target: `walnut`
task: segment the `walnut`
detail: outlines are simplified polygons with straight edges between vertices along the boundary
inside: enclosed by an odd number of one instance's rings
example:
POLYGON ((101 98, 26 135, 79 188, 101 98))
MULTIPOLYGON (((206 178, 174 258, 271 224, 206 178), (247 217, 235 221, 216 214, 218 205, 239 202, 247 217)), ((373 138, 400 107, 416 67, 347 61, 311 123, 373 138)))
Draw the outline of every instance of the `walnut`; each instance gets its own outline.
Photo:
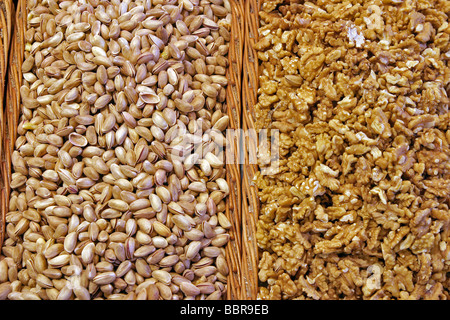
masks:
POLYGON ((448 22, 449 5, 444 1, 344 1, 333 3, 321 0, 304 2, 285 0, 263 0, 258 41, 255 46, 260 65, 258 101, 255 107, 255 129, 278 129, 280 133, 278 169, 270 174, 257 173, 255 180, 261 202, 256 237, 260 255, 258 275, 260 282, 258 299, 450 299, 450 166, 449 92, 450 88, 450 28, 448 22))
POLYGON ((311 82, 319 71, 320 67, 321 67, 325 60, 325 55, 323 51, 323 48, 319 47, 311 47, 309 48, 305 47, 302 55, 299 61, 299 67, 300 75, 307 81, 311 82))
POLYGON ((426 42, 430 41, 430 40, 433 35, 433 34, 435 31, 433 28, 432 24, 429 22, 424 23, 426 24, 421 25, 419 24, 415 29, 415 30, 420 32, 415 37, 418 41, 422 42, 426 42), (422 26, 419 28, 417 27, 422 26))
POLYGON ((283 3, 285 1, 283 0, 267 0, 263 2, 262 9, 266 12, 270 12, 274 10, 277 6, 278 5, 283 3))
POLYGON ((258 265, 259 270, 258 274, 260 281, 265 282, 270 278, 273 278, 276 274, 275 269, 274 271, 273 267, 275 260, 273 256, 272 256, 266 251, 265 253, 264 251, 258 265))
POLYGON ((282 273, 278 278, 279 283, 280 281, 280 286, 281 290, 285 296, 282 298, 286 299, 286 298, 295 296, 298 290, 298 289, 295 283, 287 273, 282 273))
POLYGON ((335 191, 339 188, 340 184, 339 180, 335 178, 339 175, 339 171, 335 171, 323 164, 319 164, 321 165, 316 166, 314 171, 315 171, 317 177, 320 184, 321 185, 330 189, 331 190, 335 191))

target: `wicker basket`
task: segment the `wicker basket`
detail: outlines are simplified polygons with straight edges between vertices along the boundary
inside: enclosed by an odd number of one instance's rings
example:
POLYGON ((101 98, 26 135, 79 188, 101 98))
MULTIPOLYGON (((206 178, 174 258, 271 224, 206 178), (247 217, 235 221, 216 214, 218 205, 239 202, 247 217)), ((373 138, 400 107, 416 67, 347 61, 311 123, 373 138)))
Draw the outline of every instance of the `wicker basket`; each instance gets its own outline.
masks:
POLYGON ((9 56, 12 32, 14 12, 14 6, 11 0, 5 0, 0 2, 0 97, 2 106, 2 110, 0 113, 0 134, 2 135, 0 141, 0 150, 1 160, 0 171, 2 174, 0 181, 0 187, 1 193, 0 200, 2 213, 0 216, 0 246, 3 240, 5 229, 5 217, 7 205, 8 191, 6 187, 8 184, 8 179, 3 174, 6 169, 8 154, 4 147, 6 145, 7 115, 7 111, 5 107, 8 102, 7 90, 6 85, 8 76, 10 61, 9 56))
MULTIPOLYGON (((5 218, 9 205, 10 191, 9 184, 11 180, 11 157, 17 135, 16 131, 21 111, 21 106, 19 90, 22 83, 22 77, 21 66, 24 59, 25 42, 24 35, 26 26, 27 10, 26 0, 18 0, 16 10, 13 37, 11 44, 10 57, 10 65, 5 106, 3 110, 1 121, 2 143, 0 147, 3 155, 1 171, 2 191, 0 229, 0 248, 3 242, 5 231, 5 218)), ((225 249, 229 270, 226 299, 231 300, 241 299, 242 288, 241 283, 242 276, 240 266, 241 258, 241 219, 240 215, 241 201, 241 169, 239 165, 231 163, 226 166, 226 174, 228 183, 230 187, 230 193, 227 198, 226 207, 226 214, 232 225, 229 231, 230 240, 225 249)), ((231 39, 228 57, 229 61, 229 67, 227 73, 228 82, 226 102, 228 107, 227 112, 230 120, 229 129, 236 129, 241 128, 241 90, 242 60, 244 44, 243 9, 242 4, 237 0, 230 0, 232 11, 231 39)), ((227 148, 231 148, 235 153, 239 153, 239 136, 228 142, 227 148)), ((9 10, 8 17, 13 17, 11 1, 4 1, 9 10)), ((0 72, 4 75, 5 57, 1 56, 0 72)), ((6 19, 11 27, 11 19, 6 19)), ((1 23, 2 32, 5 25, 1 23)), ((9 40, 9 36, 6 40, 2 37, 1 41, 9 40)), ((3 19, 6 14, 2 15, 0 19, 3 19)), ((8 53, 3 51, 3 55, 8 53)))
MULTIPOLYGON (((243 140, 244 150, 247 150, 244 157, 242 184, 242 231, 243 257, 242 270, 243 298, 253 300, 257 298, 258 286, 258 249, 255 237, 256 231, 256 224, 260 207, 258 191, 252 182, 253 178, 258 171, 258 167, 255 163, 250 163, 249 154, 256 154, 256 145, 247 139, 243 140)), ((242 120, 244 133, 255 129, 255 112, 254 107, 257 102, 257 92, 259 85, 258 75, 259 73, 259 65, 257 56, 254 46, 258 39, 259 17, 260 0, 246 0, 244 7, 244 14, 246 21, 244 56, 247 58, 244 61, 243 69, 242 90, 243 112, 242 120)))

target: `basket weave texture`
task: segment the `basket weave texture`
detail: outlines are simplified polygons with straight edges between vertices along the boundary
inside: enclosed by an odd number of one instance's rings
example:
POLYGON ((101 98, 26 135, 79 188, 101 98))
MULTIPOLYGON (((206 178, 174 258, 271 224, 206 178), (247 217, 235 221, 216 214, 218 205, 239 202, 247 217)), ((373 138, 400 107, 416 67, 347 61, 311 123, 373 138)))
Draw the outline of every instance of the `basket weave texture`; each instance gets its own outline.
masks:
MULTIPOLYGON (((255 300, 257 298, 258 286, 258 249, 255 237, 256 231, 256 224, 260 207, 257 189, 252 182, 253 178, 258 170, 258 165, 250 161, 249 155, 257 153, 255 142, 249 140, 247 135, 243 140, 244 150, 245 150, 242 180, 242 242, 243 246, 242 251, 243 260, 242 267, 242 297, 245 299, 255 300)), ((242 106, 243 110, 242 114, 243 132, 249 132, 255 129, 255 112, 254 107, 257 102, 257 92, 259 85, 258 77, 259 71, 259 65, 257 56, 254 46, 258 41, 259 16, 260 0, 246 0, 244 4, 244 15, 246 23, 245 35, 243 72, 242 85, 242 106)))

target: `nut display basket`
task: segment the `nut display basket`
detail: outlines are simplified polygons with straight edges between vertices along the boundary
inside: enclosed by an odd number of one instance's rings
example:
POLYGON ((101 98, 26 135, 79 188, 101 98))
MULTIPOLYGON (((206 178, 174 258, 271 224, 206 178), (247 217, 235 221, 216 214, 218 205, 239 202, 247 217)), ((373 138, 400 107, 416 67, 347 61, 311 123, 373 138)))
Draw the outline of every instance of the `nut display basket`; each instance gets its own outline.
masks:
POLYGON ((449 177, 449 89, 449 7, 446 1, 428 1, 425 6, 401 1, 273 1, 245 0, 243 4, 246 24, 242 84, 242 128, 247 134, 243 139, 245 161, 242 171, 242 298, 247 299, 308 299, 325 300, 356 299, 448 299, 449 295, 449 177), (279 155, 258 154, 262 160, 274 160, 279 165, 276 176, 266 177, 254 159, 259 147, 248 134, 261 128, 280 132, 279 155), (428 136, 433 137, 434 144, 420 143, 428 136), (440 93, 428 96, 430 88, 440 93), (393 78, 406 80, 401 85, 393 78), (408 285, 399 278, 408 279, 408 285))
MULTIPOLYGON (((11 155, 15 149, 15 143, 17 136, 17 128, 22 109, 20 91, 23 77, 22 72, 22 64, 24 60, 25 44, 25 35, 27 23, 27 0, 18 0, 15 15, 11 1, 2 1, 2 8, 0 12, 1 44, 0 69, 2 85, 8 78, 7 87, 0 85, 1 90, 7 88, 5 92, 1 92, 2 99, 6 94, 0 121, 2 137, 0 148, 2 156, 1 179, 1 194, 0 241, 0 246, 5 238, 5 221, 8 210, 11 190, 9 186, 13 169, 11 161, 11 155), (11 39, 11 49, 8 56, 8 44, 11 39)), ((226 179, 230 188, 227 198, 225 214, 232 226, 228 229, 230 239, 225 249, 225 256, 229 271, 226 282, 227 288, 223 298, 230 300, 241 298, 242 291, 241 248, 241 218, 240 214, 241 202, 241 167, 235 163, 226 163, 226 179)), ((226 92, 226 113, 229 118, 228 129, 236 129, 241 128, 241 79, 243 60, 244 40, 243 2, 235 0, 230 0, 231 14, 232 15, 228 56, 228 66, 226 74, 228 81, 226 92)), ((234 154, 239 154, 239 135, 227 142, 227 148, 233 150, 234 154)))

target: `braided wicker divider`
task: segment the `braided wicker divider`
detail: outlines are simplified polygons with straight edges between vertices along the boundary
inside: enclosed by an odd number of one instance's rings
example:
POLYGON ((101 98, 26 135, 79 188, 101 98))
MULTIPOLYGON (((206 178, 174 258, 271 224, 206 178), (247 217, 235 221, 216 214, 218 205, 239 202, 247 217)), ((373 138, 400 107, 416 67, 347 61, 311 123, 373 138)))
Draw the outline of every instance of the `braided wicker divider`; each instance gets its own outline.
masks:
MULTIPOLYGON (((244 157, 244 165, 242 179, 242 244, 243 248, 242 278, 242 298, 253 300, 257 298, 258 286, 258 249, 255 236, 256 234, 256 223, 258 218, 259 204, 258 191, 252 182, 253 178, 258 170, 258 166, 250 160, 250 155, 256 155, 257 149, 255 142, 250 140, 247 134, 243 142, 245 152, 244 157)), ((258 13, 260 6, 260 0, 246 0, 244 6, 244 14, 246 22, 243 71, 242 90, 243 112, 242 111, 243 132, 249 132, 255 129, 255 116, 254 107, 257 102, 258 78, 259 67, 257 55, 254 46, 258 39, 259 17, 258 13)))

